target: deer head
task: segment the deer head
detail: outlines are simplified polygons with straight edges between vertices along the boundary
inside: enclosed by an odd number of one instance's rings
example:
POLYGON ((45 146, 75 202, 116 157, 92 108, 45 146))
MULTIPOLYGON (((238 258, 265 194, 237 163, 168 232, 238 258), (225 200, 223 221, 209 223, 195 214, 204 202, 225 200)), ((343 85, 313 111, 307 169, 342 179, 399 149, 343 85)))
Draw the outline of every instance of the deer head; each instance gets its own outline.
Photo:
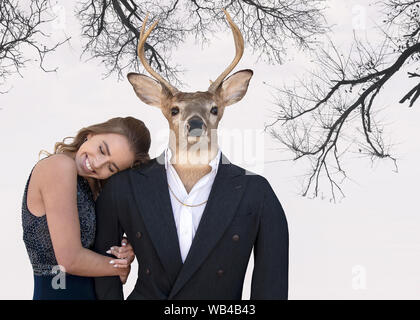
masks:
POLYGON ((205 148, 212 154, 217 150, 217 128, 226 107, 240 101, 246 94, 249 82, 253 74, 252 70, 247 69, 239 71, 226 78, 238 63, 242 56, 244 49, 244 41, 239 29, 233 21, 228 13, 224 10, 227 20, 230 25, 233 34, 236 50, 236 55, 231 63, 208 88, 205 92, 200 91, 194 92, 181 92, 167 81, 151 68, 144 55, 144 45, 147 38, 158 23, 156 20, 146 33, 145 28, 148 16, 144 19, 140 34, 138 45, 138 55, 144 67, 155 79, 142 74, 129 73, 127 77, 133 87, 136 94, 144 103, 160 108, 167 120, 171 131, 169 146, 177 154, 186 152, 190 155, 196 151, 205 148))

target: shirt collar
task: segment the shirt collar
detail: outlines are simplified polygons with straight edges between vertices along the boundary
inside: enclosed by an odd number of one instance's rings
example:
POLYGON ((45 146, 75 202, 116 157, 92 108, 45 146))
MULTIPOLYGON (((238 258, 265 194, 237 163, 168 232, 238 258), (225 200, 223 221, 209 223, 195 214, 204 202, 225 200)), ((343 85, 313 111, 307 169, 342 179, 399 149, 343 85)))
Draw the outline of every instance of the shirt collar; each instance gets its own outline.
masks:
MULTIPOLYGON (((209 163, 212 169, 211 171, 217 171, 221 156, 221 151, 219 147, 216 155, 209 163)), ((165 154, 165 169, 167 170, 169 165, 171 165, 170 160, 172 156, 172 152, 170 148, 168 147, 167 147, 164 154, 165 154)))

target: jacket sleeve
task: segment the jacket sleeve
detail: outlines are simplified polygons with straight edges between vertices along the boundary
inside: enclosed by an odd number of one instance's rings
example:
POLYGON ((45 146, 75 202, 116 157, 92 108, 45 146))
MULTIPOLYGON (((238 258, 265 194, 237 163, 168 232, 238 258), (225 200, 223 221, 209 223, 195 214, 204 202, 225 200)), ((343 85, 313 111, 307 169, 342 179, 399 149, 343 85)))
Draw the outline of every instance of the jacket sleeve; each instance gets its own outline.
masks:
MULTIPOLYGON (((112 177, 106 184, 99 196, 96 202, 96 234, 94 248, 96 252, 103 255, 107 255, 106 251, 110 249, 111 246, 119 245, 122 239, 123 231, 119 223, 118 214, 118 205, 114 196, 117 189, 117 181, 112 177)), ((122 285, 119 276, 108 276, 106 277, 95 277, 95 284, 96 298, 100 300, 124 300, 122 285)))
POLYGON ((286 217, 282 207, 268 181, 264 179, 265 189, 264 201, 261 210, 260 222, 256 241, 254 245, 254 266, 251 289, 251 299, 284 300, 288 299, 288 254, 289 242, 288 227, 286 217))

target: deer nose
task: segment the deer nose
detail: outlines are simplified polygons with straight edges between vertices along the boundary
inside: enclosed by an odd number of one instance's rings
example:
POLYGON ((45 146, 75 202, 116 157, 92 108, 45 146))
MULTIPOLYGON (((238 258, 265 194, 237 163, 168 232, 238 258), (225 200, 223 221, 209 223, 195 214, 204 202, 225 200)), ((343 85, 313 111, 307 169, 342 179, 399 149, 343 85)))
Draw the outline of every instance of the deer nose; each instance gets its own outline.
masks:
POLYGON ((192 118, 188 120, 188 129, 189 135, 194 136, 201 136, 203 129, 204 122, 203 122, 201 118, 197 116, 193 116, 192 118))

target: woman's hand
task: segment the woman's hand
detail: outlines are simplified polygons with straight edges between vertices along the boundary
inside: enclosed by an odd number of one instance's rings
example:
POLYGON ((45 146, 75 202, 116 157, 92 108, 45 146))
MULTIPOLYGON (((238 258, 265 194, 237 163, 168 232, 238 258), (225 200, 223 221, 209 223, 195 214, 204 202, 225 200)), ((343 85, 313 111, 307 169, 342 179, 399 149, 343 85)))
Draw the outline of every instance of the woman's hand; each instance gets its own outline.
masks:
POLYGON ((115 246, 111 247, 106 253, 111 254, 118 258, 117 260, 113 260, 112 263, 116 268, 120 268, 121 270, 120 278, 122 283, 125 284, 131 269, 131 264, 134 260, 135 256, 134 251, 131 245, 128 241, 127 238, 123 238, 121 243, 122 247, 115 246))
POLYGON ((130 264, 129 266, 128 264, 127 267, 121 268, 120 271, 121 271, 119 275, 120 279, 123 285, 124 284, 125 284, 128 278, 131 268, 130 264))

